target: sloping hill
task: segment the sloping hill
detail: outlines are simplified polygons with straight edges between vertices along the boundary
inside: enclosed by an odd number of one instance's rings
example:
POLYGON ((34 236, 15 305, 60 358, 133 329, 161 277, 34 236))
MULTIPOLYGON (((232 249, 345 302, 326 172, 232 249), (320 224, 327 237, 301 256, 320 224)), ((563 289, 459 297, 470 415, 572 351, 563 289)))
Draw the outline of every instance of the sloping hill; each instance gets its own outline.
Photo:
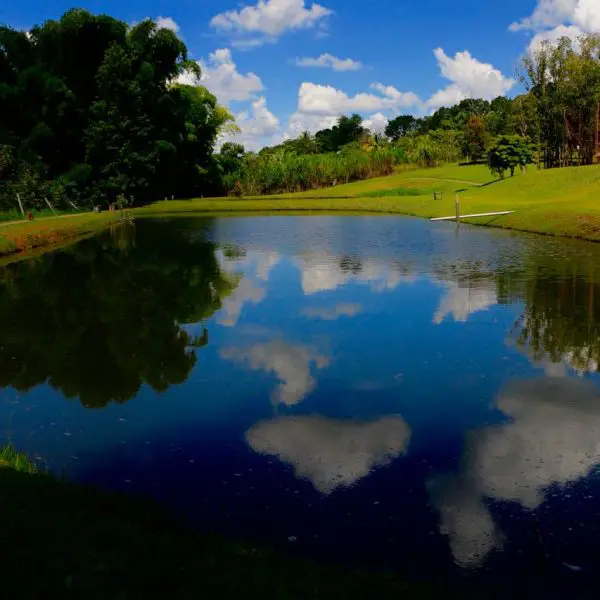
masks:
POLYGON ((248 198, 226 198, 160 202, 135 212, 141 216, 181 213, 233 212, 326 211, 397 213, 428 218, 453 215, 455 211, 455 194, 459 193, 461 214, 515 210, 514 215, 480 218, 470 221, 476 224, 600 241, 600 165, 540 171, 532 167, 526 172, 501 180, 495 180, 484 166, 457 167, 453 166, 407 172, 386 177, 297 194, 248 198), (443 199, 434 199, 434 191, 443 191, 443 199))

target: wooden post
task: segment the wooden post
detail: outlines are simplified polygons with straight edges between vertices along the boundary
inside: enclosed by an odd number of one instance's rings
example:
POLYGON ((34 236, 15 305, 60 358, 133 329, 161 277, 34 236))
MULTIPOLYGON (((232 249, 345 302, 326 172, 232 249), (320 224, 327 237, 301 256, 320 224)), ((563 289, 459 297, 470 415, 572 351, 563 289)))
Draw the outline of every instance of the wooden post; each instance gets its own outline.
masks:
POLYGON ((50 209, 55 215, 56 213, 56 212, 47 198, 46 196, 44 199, 46 203, 50 209))
POLYGON ((25 215, 24 209, 21 201, 20 196, 17 192, 16 195, 22 216, 24 217, 25 215))
POLYGON ((597 108, 596 120, 595 143, 594 157, 593 162, 596 163, 600 163, 600 103, 598 103, 597 108))
POLYGON ((456 193, 455 205, 456 209, 456 220, 457 224, 460 224, 460 212, 459 199, 459 195, 460 194, 456 193))

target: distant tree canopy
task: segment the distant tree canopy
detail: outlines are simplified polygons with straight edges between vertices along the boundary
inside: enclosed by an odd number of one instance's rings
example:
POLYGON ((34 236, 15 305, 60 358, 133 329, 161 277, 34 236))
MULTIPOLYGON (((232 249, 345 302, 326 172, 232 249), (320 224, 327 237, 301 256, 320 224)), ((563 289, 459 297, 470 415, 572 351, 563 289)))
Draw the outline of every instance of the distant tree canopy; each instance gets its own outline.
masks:
POLYGON ((418 121, 412 115, 401 115, 389 121, 385 129, 385 135, 393 141, 395 142, 400 138, 409 134, 417 130, 418 121))
POLYGON ((600 116, 600 35, 585 35, 576 40, 564 37, 555 44, 546 41, 532 54, 524 58, 520 78, 528 98, 527 114, 531 122, 529 135, 535 137, 540 147, 540 158, 547 168, 567 166, 575 161, 579 164, 589 164, 593 162, 598 151, 597 143, 598 123, 600 116))
POLYGON ((349 117, 345 115, 339 118, 336 125, 329 129, 325 129, 317 132, 315 136, 316 141, 322 152, 338 152, 344 145, 359 141, 365 132, 365 128, 363 128, 361 115, 354 114, 349 117))
POLYGON ((84 203, 107 203, 120 194, 144 202, 166 195, 192 195, 211 183, 215 166, 212 157, 218 132, 232 117, 205 88, 176 85, 177 78, 187 70, 199 75, 198 64, 188 60, 186 47, 173 31, 159 28, 150 19, 133 26, 104 15, 96 16, 82 9, 72 9, 57 21, 48 21, 27 33, 0 26, 0 169, 2 177, 0 208, 9 202, 14 207, 14 194, 19 192, 29 206, 43 201, 43 197, 68 198, 84 203))

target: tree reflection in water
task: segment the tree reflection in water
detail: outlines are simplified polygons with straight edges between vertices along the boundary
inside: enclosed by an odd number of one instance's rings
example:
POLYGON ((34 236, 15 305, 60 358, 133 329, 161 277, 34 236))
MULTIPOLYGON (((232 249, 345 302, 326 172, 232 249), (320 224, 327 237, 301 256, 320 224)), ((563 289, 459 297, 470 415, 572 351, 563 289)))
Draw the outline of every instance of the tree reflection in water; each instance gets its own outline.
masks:
POLYGON ((135 396, 143 383, 163 392, 171 385, 185 381, 196 362, 195 348, 208 343, 208 331, 193 339, 180 324, 202 321, 219 309, 222 301, 236 287, 237 279, 223 273, 215 256, 215 246, 202 235, 188 235, 185 229, 156 222, 142 222, 134 226, 124 225, 106 234, 33 260, 19 262, 0 269, 0 386, 12 386, 23 392, 45 382, 69 398, 77 397, 85 407, 101 408, 111 401, 124 402, 135 396))

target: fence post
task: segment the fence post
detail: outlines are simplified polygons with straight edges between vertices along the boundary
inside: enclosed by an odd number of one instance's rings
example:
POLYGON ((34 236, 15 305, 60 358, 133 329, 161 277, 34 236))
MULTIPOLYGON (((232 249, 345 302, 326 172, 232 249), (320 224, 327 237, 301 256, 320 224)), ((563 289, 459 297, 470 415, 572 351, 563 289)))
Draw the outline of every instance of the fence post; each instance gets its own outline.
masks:
POLYGON ((460 224, 460 212, 459 199, 459 195, 460 194, 456 193, 455 205, 456 209, 456 220, 457 224, 460 224))
POLYGON ((16 195, 21 212, 23 217, 25 216, 24 208, 23 207, 20 197, 19 193, 16 193, 16 195))
POLYGON ((53 213, 56 215, 56 212, 47 198, 46 196, 44 199, 46 203, 52 212, 53 213))

